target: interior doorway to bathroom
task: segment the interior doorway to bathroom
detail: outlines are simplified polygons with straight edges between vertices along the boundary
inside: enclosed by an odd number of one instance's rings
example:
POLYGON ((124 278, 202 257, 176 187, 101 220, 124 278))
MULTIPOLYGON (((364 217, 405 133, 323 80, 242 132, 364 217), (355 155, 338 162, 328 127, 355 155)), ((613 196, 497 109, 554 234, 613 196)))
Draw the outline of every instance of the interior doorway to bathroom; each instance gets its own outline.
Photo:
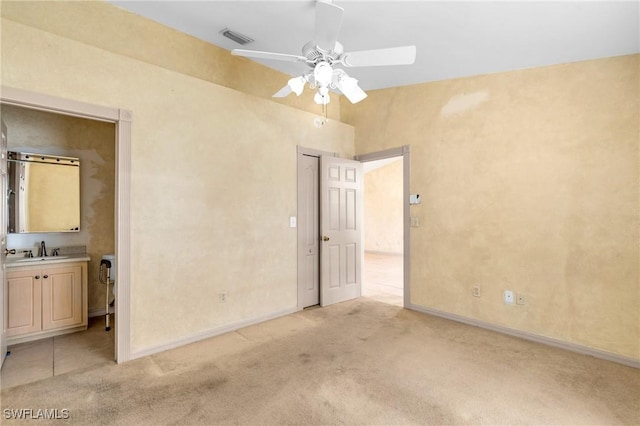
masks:
MULTIPOLYGON (((106 289, 99 288, 93 291, 93 309, 85 314, 89 316, 89 331, 66 335, 69 346, 83 347, 72 340, 84 340, 87 358, 103 357, 109 361, 123 362, 130 359, 130 325, 129 280, 130 227, 129 212, 131 117, 130 112, 35 93, 3 86, 0 99, 0 107, 5 108, 22 108, 30 114, 40 113, 67 119, 80 119, 85 123, 110 128, 110 136, 108 142, 110 151, 105 162, 110 162, 109 171, 100 171, 98 167, 88 168, 89 178, 84 184, 89 186, 89 190, 100 192, 101 187, 96 176, 102 173, 108 173, 112 182, 110 194, 111 204, 107 207, 99 202, 83 205, 83 209, 95 212, 99 210, 109 216, 110 226, 89 238, 104 238, 112 240, 110 250, 104 247, 91 254, 91 258, 99 265, 102 255, 115 252, 118 259, 125 259, 116 265, 118 278, 118 297, 114 307, 115 313, 111 314, 111 337, 110 347, 107 351, 96 349, 96 344, 104 350, 104 344, 96 342, 105 340, 105 316, 97 306, 106 306, 94 299, 106 296, 106 289), (113 329, 113 324, 117 324, 117 328, 113 329)), ((57 359, 66 358, 61 353, 55 352, 54 342, 50 340, 50 347, 57 359)), ((84 131, 83 125, 69 127, 68 132, 72 133, 84 131)), ((88 270, 97 282, 99 270, 90 266, 88 270)), ((77 356, 84 358, 78 351, 72 351, 72 356, 66 357, 68 362, 77 356)), ((84 223, 87 230, 91 229, 91 221, 84 223)), ((57 373, 64 372, 65 367, 61 367, 57 373)), ((47 339, 39 343, 47 346, 47 339)), ((94 155, 89 148, 87 155, 94 155)), ((3 208, 7 207, 3 196, 3 208)), ((2 306, 3 316, 6 306, 2 306)), ((69 364, 80 365, 73 361, 69 364)), ((66 241, 73 244, 78 242, 66 241)))
POLYGON ((23 193, 27 186, 14 184, 8 192, 7 205, 9 211, 8 232, 6 243, 8 249, 18 251, 11 258, 11 266, 30 254, 55 260, 54 251, 61 259, 74 253, 86 254, 91 260, 75 264, 81 273, 67 282, 65 266, 70 263, 49 265, 48 269, 59 271, 57 282, 58 311, 46 315, 70 322, 87 320, 88 330, 53 336, 40 336, 28 342, 23 342, 36 326, 45 332, 45 286, 54 286, 52 279, 31 280, 28 263, 18 263, 19 269, 6 267, 8 302, 8 349, 10 356, 2 374, 4 386, 18 385, 81 368, 86 368, 112 362, 115 358, 114 332, 105 330, 107 289, 98 277, 101 257, 115 251, 115 124, 5 104, 0 107, 2 119, 6 126, 8 151, 16 153, 9 157, 9 174, 17 177, 18 171, 34 165, 26 160, 34 154, 60 159, 69 158, 79 159, 74 180, 60 180, 56 188, 47 183, 72 167, 66 165, 35 163, 43 172, 42 183, 45 193, 39 192, 32 174, 24 174, 25 180, 29 179, 29 204, 25 200, 23 193), (58 206, 56 211, 45 212, 39 227, 52 226, 48 232, 25 232, 25 227, 39 210, 33 209, 47 203, 54 195, 58 198, 80 194, 75 210, 68 204, 58 206), (53 227, 54 222, 46 221, 47 216, 60 218, 61 223, 72 223, 80 228, 53 227), (81 276, 86 276, 86 293, 83 284, 70 284, 81 276), (72 285, 74 290, 66 297, 65 285, 72 285), (77 310, 77 315, 66 319, 67 315, 77 310), (41 323, 31 316, 42 315, 41 323), (25 329, 19 324, 32 324, 25 329), (13 156, 26 159, 18 162, 13 156), (27 288, 34 293, 25 294, 27 288), (35 306, 41 306, 42 314, 35 306), (34 299, 41 292, 41 298, 34 299))

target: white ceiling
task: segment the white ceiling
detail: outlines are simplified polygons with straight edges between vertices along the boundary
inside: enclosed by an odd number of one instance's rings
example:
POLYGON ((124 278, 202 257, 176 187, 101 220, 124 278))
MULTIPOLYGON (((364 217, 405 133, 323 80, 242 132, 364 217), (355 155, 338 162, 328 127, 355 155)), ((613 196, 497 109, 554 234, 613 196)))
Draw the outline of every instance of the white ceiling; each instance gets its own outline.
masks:
MULTIPOLYGON (((409 45, 417 45, 417 57, 415 65, 359 68, 348 68, 348 73, 359 80, 361 88, 368 90, 585 60, 636 53, 640 52, 640 1, 615 2, 611 1, 509 2, 505 1, 487 2, 385 1, 335 0, 335 4, 344 8, 343 22, 338 39, 343 45, 346 52, 409 45)), ((153 1, 109 1, 118 6, 229 50, 237 48, 301 55, 301 47, 313 38, 315 2, 311 0, 283 1, 153 1), (241 46, 222 36, 219 32, 226 27, 253 38, 255 42, 241 46)), ((294 76, 300 75, 309 70, 305 64, 273 61, 258 61, 268 66, 294 76)))

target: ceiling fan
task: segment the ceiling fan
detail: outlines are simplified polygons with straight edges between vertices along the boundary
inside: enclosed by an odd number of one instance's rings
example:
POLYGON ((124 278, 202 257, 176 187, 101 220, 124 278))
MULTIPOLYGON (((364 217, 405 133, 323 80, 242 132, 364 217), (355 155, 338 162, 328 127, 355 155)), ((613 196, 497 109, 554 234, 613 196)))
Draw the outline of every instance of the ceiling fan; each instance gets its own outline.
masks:
POLYGON ((313 70, 301 76, 290 79, 286 85, 272 97, 284 97, 293 92, 299 97, 307 82, 312 89, 318 89, 313 101, 324 106, 330 102, 329 93, 330 89, 339 91, 353 103, 359 102, 367 97, 366 93, 358 86, 358 80, 349 76, 344 70, 335 66, 352 67, 358 67, 414 64, 416 55, 416 46, 410 46, 349 52, 344 52, 343 47, 337 40, 342 21, 343 8, 334 4, 329 0, 317 0, 316 7, 314 40, 310 41, 303 46, 301 55, 286 54, 238 49, 231 50, 233 55, 262 59, 306 63, 313 70))

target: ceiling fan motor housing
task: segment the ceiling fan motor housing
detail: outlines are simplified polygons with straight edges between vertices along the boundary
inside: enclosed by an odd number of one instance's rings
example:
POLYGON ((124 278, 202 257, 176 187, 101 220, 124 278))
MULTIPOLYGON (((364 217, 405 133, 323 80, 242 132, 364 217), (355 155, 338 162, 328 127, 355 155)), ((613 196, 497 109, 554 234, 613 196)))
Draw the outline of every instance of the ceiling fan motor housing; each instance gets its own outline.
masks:
POLYGON ((332 64, 339 61, 339 58, 343 51, 343 46, 338 42, 336 42, 334 49, 330 51, 325 51, 316 45, 315 41, 310 41, 303 46, 302 51, 303 56, 307 58, 307 63, 310 67, 314 68, 318 63, 324 61, 332 64))
POLYGON ((327 87, 331 84, 333 75, 333 70, 331 66, 328 62, 322 61, 315 66, 314 72, 314 76, 315 80, 319 87, 327 87))

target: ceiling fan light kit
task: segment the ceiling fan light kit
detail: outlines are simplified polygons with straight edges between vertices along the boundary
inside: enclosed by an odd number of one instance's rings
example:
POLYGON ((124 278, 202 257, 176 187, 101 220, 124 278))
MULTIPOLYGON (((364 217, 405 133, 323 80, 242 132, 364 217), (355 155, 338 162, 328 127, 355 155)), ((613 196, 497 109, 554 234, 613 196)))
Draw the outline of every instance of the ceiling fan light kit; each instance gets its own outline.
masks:
POLYGON ((328 88, 326 87, 320 87, 314 97, 315 104, 316 103, 321 105, 325 105, 330 102, 330 98, 328 95, 328 88))
POLYGON ((358 80, 349 76, 343 71, 339 69, 337 75, 336 86, 349 101, 355 104, 361 101, 367 97, 367 95, 358 85, 358 80))
POLYGON ((289 80, 288 85, 294 93, 298 96, 300 96, 304 88, 304 86, 307 81, 307 80, 306 76, 299 76, 301 77, 296 77, 289 80))
POLYGON ((344 52, 343 47, 337 40, 341 25, 344 9, 334 4, 329 0, 317 0, 316 7, 314 40, 305 44, 302 49, 302 55, 296 55, 237 49, 232 50, 231 54, 251 58, 305 63, 314 70, 310 73, 290 79, 286 86, 273 95, 273 97, 285 97, 293 92, 299 97, 308 82, 311 89, 318 89, 313 99, 317 104, 322 105, 323 115, 321 126, 326 122, 326 105, 330 102, 329 89, 334 90, 342 94, 351 102, 355 104, 366 98, 367 94, 359 87, 357 79, 351 77, 342 69, 334 66, 357 67, 399 65, 407 65, 415 63, 416 51, 415 46, 407 46, 351 52, 344 52))

